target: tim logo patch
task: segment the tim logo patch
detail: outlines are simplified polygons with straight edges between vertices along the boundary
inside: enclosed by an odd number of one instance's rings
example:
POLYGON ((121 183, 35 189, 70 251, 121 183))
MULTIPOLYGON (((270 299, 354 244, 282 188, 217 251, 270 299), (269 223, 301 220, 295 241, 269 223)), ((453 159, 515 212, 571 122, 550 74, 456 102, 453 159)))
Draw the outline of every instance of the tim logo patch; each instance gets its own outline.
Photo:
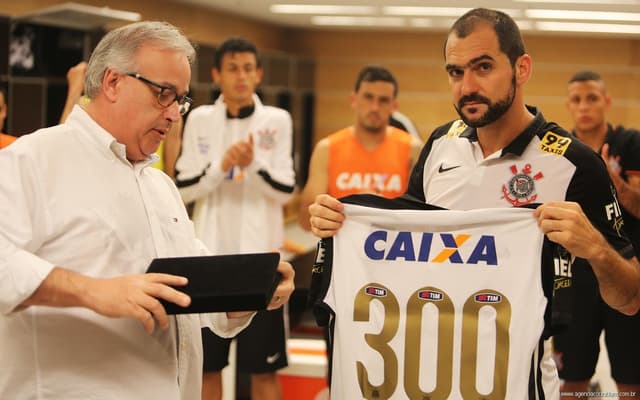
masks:
POLYGON ((423 300, 440 301, 444 299, 444 294, 441 292, 433 290, 423 290, 418 292, 418 297, 423 300))
POLYGON ((386 297, 387 295, 387 290, 383 288, 374 286, 368 286, 364 288, 366 296, 367 295, 377 297, 386 297))
POLYGON ((499 303, 502 301, 502 297, 500 294, 494 293, 480 293, 475 295, 475 301, 478 303, 499 303))

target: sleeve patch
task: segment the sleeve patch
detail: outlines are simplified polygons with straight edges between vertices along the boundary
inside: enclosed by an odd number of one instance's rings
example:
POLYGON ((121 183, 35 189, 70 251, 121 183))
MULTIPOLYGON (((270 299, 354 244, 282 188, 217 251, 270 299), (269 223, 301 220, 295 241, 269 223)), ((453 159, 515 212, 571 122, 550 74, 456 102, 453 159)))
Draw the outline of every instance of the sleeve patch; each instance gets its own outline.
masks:
POLYGON ((467 126, 462 120, 458 120, 454 122, 453 122, 445 136, 449 138, 457 137, 461 135, 467 127, 467 126))
POLYGON ((550 131, 548 131, 543 137, 540 142, 539 149, 543 152, 550 153, 556 155, 563 156, 573 139, 563 136, 550 131))
POLYGON ((325 262, 325 250, 326 252, 325 244, 323 240, 319 240, 317 244, 315 260, 312 271, 314 274, 317 273, 322 273, 325 262))

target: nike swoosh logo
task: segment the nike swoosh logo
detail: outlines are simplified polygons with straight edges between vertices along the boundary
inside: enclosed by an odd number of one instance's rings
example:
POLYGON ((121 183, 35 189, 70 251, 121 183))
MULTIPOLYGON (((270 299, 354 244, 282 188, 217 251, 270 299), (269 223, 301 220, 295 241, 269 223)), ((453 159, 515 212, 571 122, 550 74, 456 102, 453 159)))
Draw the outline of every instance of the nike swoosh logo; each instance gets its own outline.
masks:
POLYGON ((441 173, 449 171, 460 167, 462 165, 458 165, 449 167, 444 167, 444 164, 441 164, 438 170, 439 173, 441 173))
POLYGON ((265 357, 268 364, 272 364, 276 362, 280 356, 280 354, 279 352, 274 354, 270 356, 265 357))

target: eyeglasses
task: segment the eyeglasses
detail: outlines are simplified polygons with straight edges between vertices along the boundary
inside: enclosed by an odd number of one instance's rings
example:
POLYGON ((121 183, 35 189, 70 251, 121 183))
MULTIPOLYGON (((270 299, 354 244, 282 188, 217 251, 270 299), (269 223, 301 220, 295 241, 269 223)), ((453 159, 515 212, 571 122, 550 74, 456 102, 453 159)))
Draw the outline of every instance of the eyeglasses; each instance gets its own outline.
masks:
POLYGON ((159 89, 161 90, 157 95, 157 100, 160 105, 165 108, 170 106, 176 101, 178 105, 180 114, 183 115, 189 110, 193 102, 192 99, 185 95, 178 95, 175 89, 169 86, 163 85, 148 79, 137 73, 127 73, 128 76, 133 77, 147 84, 159 89))

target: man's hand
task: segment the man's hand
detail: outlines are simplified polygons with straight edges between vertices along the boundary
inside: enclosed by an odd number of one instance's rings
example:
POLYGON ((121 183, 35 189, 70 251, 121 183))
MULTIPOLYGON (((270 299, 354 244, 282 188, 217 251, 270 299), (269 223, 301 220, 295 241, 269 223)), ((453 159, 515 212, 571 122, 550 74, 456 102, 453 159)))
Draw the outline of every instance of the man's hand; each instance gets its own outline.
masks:
POLYGON ((315 201, 308 208, 310 215, 310 220, 309 218, 312 233, 321 238, 331 237, 337 233, 345 218, 343 211, 344 209, 344 205, 336 199, 326 194, 321 194, 315 197, 315 201))
POLYGON ((616 160, 611 160, 609 154, 609 144, 605 143, 602 148, 601 152, 601 156, 605 163, 611 179, 615 187, 617 192, 622 191, 623 187, 622 187, 625 183, 623 179, 620 175, 621 171, 621 166, 614 161, 616 160))
POLYGON ((601 155, 607 166, 607 170, 616 190, 620 205, 629 213, 638 218, 640 218, 640 177, 633 175, 627 177, 627 181, 624 180, 621 175, 621 167, 618 160, 609 156, 609 144, 604 144, 602 148, 601 155))
POLYGON ((44 280, 40 286, 21 306, 41 305, 56 307, 84 307, 104 316, 116 318, 133 318, 142 322, 146 331, 152 334, 156 321, 162 329, 166 329, 169 324, 166 312, 158 299, 162 299, 184 307, 188 306, 191 301, 189 296, 171 287, 187 285, 186 277, 155 273, 125 276, 113 278, 91 278, 63 268, 55 267, 44 280))
POLYGON ((608 244, 602 235, 591 223, 584 213, 580 205, 574 202, 566 202, 556 201, 546 203, 538 207, 535 211, 534 216, 538 219, 538 223, 541 229, 547 236, 552 241, 561 245, 574 256, 583 258, 588 260, 601 251, 602 248, 608 247, 608 244))
POLYGON ((279 308, 288 301, 295 288, 294 279, 295 273, 293 267, 289 262, 281 261, 276 270, 281 273, 282 276, 280 282, 276 288, 273 296, 266 310, 273 310, 279 308))
POLYGON ((115 318, 126 317, 137 319, 141 322, 148 333, 153 333, 156 321, 161 328, 166 329, 169 325, 169 320, 164 308, 158 299, 163 299, 183 307, 189 306, 191 300, 189 296, 171 287, 172 286, 183 286, 187 284, 187 278, 167 274, 153 273, 136 275, 105 279, 91 279, 87 287, 88 302, 87 307, 102 315, 115 318))
POLYGON ((254 158, 253 143, 253 136, 250 134, 248 141, 239 141, 228 148, 224 156, 221 167, 223 172, 227 172, 234 166, 238 166, 241 168, 245 168, 250 165, 254 158))
POLYGON ((598 281, 600 294, 605 302, 611 307, 627 315, 634 315, 640 308, 640 265, 636 257, 625 259, 612 247, 608 243, 601 233, 592 225, 578 204, 571 202, 548 202, 537 208, 534 214, 538 219, 540 227, 550 240, 563 246, 574 256, 586 259, 590 265, 598 281))
POLYGON ((66 76, 67 77, 69 97, 73 97, 77 101, 83 93, 84 87, 84 82, 85 74, 87 66, 87 62, 82 61, 77 64, 69 69, 66 76))

